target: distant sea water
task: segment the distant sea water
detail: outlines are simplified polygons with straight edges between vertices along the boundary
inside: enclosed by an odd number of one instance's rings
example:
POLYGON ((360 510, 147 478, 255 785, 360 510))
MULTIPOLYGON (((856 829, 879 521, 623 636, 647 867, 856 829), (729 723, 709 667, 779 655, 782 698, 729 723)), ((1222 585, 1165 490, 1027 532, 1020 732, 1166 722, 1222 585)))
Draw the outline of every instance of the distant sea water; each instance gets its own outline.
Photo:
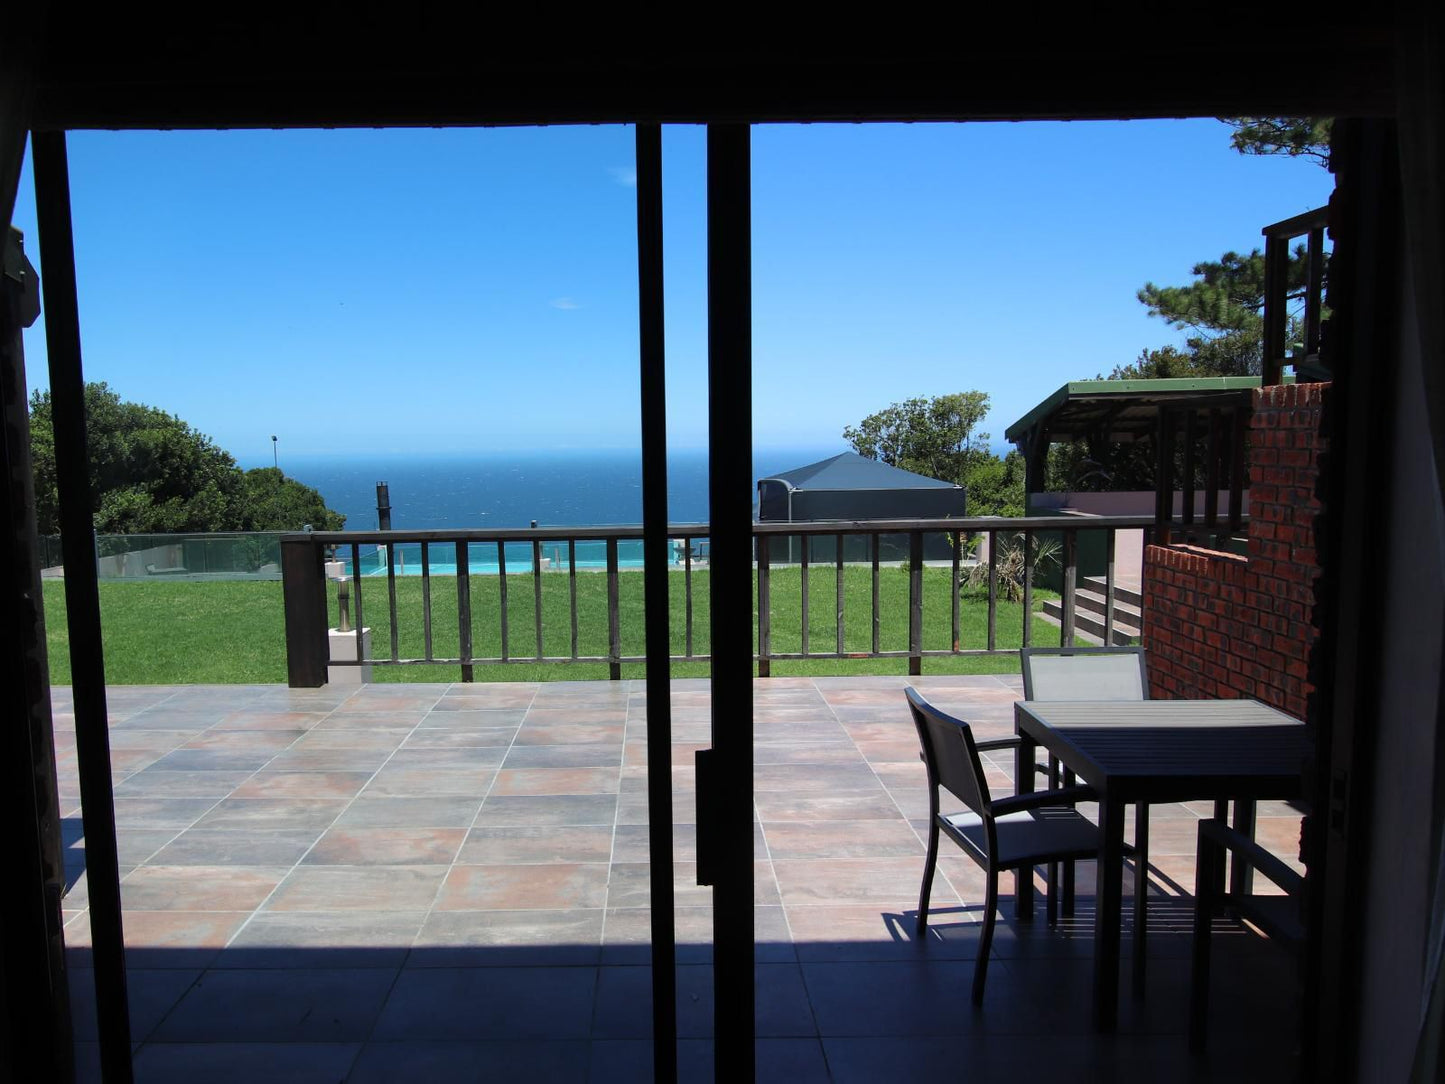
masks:
MULTIPOLYGON (((377 528, 376 482, 388 482, 393 529, 509 528, 526 527, 534 520, 541 526, 572 526, 638 524, 642 521, 641 457, 639 453, 600 450, 430 456, 297 456, 280 460, 283 472, 320 491, 329 507, 345 515, 348 530, 373 530, 377 528)), ((677 523, 705 522, 708 518, 708 458, 704 451, 669 451, 669 522, 677 523)), ((761 477, 808 464, 846 450, 840 445, 820 448, 760 449, 754 453, 754 478, 761 477)), ((258 461, 245 466, 270 465, 258 461)))

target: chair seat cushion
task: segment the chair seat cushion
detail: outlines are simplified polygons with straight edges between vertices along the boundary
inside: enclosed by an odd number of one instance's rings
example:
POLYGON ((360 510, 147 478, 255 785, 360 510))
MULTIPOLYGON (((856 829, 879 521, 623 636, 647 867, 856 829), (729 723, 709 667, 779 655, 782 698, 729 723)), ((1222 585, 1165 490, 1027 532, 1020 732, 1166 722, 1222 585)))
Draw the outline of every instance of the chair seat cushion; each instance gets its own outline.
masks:
MULTIPOLYGON (((999 868, 1021 867, 1054 860, 1096 857, 1100 846, 1098 826, 1070 806, 1046 807, 1009 814, 995 818, 998 847, 993 862, 999 868)), ((972 813, 964 812, 939 816, 940 826, 964 849, 982 864, 987 864, 988 856, 986 832, 980 817, 972 813)))

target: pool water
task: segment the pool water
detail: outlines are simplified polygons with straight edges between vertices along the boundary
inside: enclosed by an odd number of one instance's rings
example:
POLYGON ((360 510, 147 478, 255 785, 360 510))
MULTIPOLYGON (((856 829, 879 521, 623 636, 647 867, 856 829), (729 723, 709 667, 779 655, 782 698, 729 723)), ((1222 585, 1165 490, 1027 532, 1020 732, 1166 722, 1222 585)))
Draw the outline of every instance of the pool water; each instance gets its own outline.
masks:
MULTIPOLYGON (((500 572, 496 543, 479 543, 468 546, 468 572, 473 575, 496 575, 500 572)), ((607 567, 605 540, 576 542, 576 568, 580 571, 604 571, 607 567)), ((429 574, 441 576, 457 575, 456 548, 454 543, 429 543, 429 574)), ((395 546, 396 575, 419 576, 422 572, 422 543, 409 543, 395 546)), ((524 543, 505 543, 504 550, 507 573, 530 573, 533 560, 532 544, 524 543)), ((361 576, 385 575, 387 571, 386 551, 374 547, 362 547, 359 564, 361 576)), ((643 568, 641 539, 618 541, 618 569, 634 570, 643 568)), ((541 552, 545 569, 566 571, 569 566, 568 547, 565 543, 542 543, 541 552)), ((352 574, 350 554, 345 546, 338 550, 337 558, 344 563, 346 576, 352 574)), ((674 547, 673 562, 680 562, 679 547, 674 547)))

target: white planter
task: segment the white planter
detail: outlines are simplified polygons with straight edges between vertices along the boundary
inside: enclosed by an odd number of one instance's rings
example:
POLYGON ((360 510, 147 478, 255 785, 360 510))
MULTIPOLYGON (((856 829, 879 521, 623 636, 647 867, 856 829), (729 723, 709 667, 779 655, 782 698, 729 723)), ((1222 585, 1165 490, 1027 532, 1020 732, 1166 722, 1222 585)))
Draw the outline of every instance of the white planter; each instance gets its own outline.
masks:
MULTIPOLYGON (((355 630, 343 632, 332 627, 329 633, 329 659, 343 662, 357 659, 357 636, 355 630)), ((359 667, 346 665, 340 666, 328 665, 328 683, 346 685, 368 683, 372 681, 372 665, 366 664, 359 667)), ((361 633, 362 657, 367 659, 371 654, 371 628, 363 628, 361 633)))

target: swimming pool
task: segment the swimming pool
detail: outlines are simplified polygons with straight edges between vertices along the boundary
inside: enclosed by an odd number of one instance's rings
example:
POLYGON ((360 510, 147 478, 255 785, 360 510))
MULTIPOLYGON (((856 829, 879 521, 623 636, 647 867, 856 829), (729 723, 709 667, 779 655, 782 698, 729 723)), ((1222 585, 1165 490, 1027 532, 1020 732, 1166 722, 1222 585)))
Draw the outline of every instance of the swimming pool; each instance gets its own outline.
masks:
MULTIPOLYGON (((496 543, 476 543, 468 546, 467 568, 470 575, 498 575, 499 569, 496 543)), ((607 567, 606 542, 602 540, 585 540, 576 542, 576 568, 580 571, 604 571, 607 567)), ((429 574, 443 576, 458 574, 455 543, 428 543, 429 574)), ((408 543, 395 545, 395 573, 400 576, 420 576, 422 571, 422 543, 408 543)), ((531 542, 504 543, 506 570, 510 574, 531 572, 533 555, 531 542)), ((360 555, 360 575, 365 576, 385 575, 387 571, 386 550, 373 546, 363 546, 360 555)), ((642 540, 632 539, 618 541, 618 568, 622 570, 638 570, 643 567, 642 540)), ((544 569, 566 571, 569 567, 568 545, 564 542, 543 542, 541 549, 544 569)), ((340 547, 336 558, 342 561, 347 576, 352 575, 350 554, 346 547, 340 547)), ((681 560, 677 547, 672 548, 671 564, 681 560)))

